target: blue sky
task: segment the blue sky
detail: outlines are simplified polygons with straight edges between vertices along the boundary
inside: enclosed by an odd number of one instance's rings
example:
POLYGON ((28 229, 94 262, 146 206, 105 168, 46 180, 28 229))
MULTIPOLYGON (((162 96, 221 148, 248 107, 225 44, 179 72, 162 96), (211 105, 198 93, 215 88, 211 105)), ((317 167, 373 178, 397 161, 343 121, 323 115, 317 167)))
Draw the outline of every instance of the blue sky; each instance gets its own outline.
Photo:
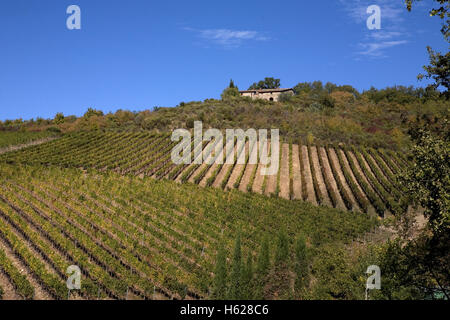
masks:
POLYGON ((375 0, 269 1, 229 0, 225 1, 73 0, 1 0, 0 5, 0 120, 19 118, 27 119, 39 117, 51 118, 57 113, 82 115, 89 106, 107 112, 119 109, 142 110, 158 106, 176 106, 179 102, 218 97, 231 78, 242 89, 267 76, 279 77, 283 87, 290 87, 300 82, 319 80, 352 85, 359 90, 396 85, 424 86, 427 82, 417 82, 416 77, 428 60, 426 49, 427 44, 442 51, 448 49, 439 31, 441 21, 426 14, 433 1, 427 0, 418 3, 411 14, 406 11, 403 0, 375 0), (373 3, 381 7, 381 30, 368 30, 366 8, 373 3), (81 8, 81 30, 68 30, 66 26, 67 7, 74 4, 81 8))

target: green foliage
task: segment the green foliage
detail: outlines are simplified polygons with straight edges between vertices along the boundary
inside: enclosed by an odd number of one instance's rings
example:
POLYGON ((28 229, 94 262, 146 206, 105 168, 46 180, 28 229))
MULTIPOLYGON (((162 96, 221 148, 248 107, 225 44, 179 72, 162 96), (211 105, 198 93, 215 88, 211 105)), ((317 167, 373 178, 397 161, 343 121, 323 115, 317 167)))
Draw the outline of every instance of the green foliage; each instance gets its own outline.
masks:
POLYGON ((46 130, 46 131, 54 134, 58 134, 63 133, 60 131, 62 130, 57 127, 51 126, 53 127, 48 127, 46 130))
POLYGON ((247 261, 243 270, 242 275, 241 284, 242 282, 241 298, 244 300, 248 300, 253 299, 254 279, 253 256, 250 252, 247 257, 247 261))
POLYGON ((349 253, 345 248, 335 245, 324 247, 314 260, 311 269, 311 274, 316 278, 318 282, 314 287, 311 294, 317 299, 331 299, 346 300, 363 299, 364 295, 364 283, 365 277, 364 272, 368 265, 365 266, 358 263, 352 263, 349 253))
POLYGON ((265 276, 268 272, 270 265, 270 264, 269 241, 267 236, 264 238, 259 251, 257 263, 257 273, 259 277, 261 277, 265 276))
POLYGON ((444 86, 445 90, 444 94, 449 100, 450 96, 450 51, 443 55, 443 54, 433 51, 428 45, 427 50, 429 55, 430 63, 428 66, 423 67, 426 72, 425 76, 422 74, 418 75, 418 79, 422 79, 425 78, 434 80, 434 84, 430 85, 435 89, 437 89, 444 86))
POLYGON ((64 123, 56 124, 51 120, 40 119, 24 121, 20 119, 0 122, 0 130, 44 131, 49 126, 56 126, 63 132, 83 131, 101 129, 128 131, 154 130, 170 132, 178 128, 191 128, 193 121, 201 120, 206 128, 254 128, 258 129, 279 128, 283 139, 296 141, 304 140, 310 132, 318 144, 340 143, 397 149, 404 148, 409 142, 406 135, 410 122, 427 121, 434 123, 438 131, 440 120, 447 112, 448 104, 444 98, 439 96, 439 92, 432 88, 406 88, 398 87, 379 90, 373 89, 360 94, 350 86, 340 86, 328 83, 324 85, 319 81, 309 84, 299 85, 296 90, 297 94, 275 103, 262 100, 253 100, 247 97, 241 97, 237 88, 227 88, 223 100, 208 99, 202 102, 195 101, 182 103, 176 108, 163 107, 137 112, 132 112, 121 110, 103 115, 90 108, 84 117, 65 116, 64 123))
POLYGON ((56 124, 60 124, 64 123, 65 119, 64 114, 60 112, 56 114, 53 121, 56 124))
MULTIPOLYGON (((27 166, 2 164, 0 168, 1 184, 0 195, 16 207, 21 209, 33 222, 32 228, 7 204, 0 200, 0 209, 13 219, 31 241, 48 256, 50 260, 63 275, 67 266, 60 253, 67 252, 68 257, 77 257, 77 263, 89 277, 83 280, 83 292, 89 297, 97 297, 97 282, 107 289, 107 297, 118 299, 125 298, 127 285, 151 299, 154 286, 168 297, 208 297, 208 288, 224 288, 226 264, 225 255, 221 250, 220 259, 214 249, 222 243, 226 252, 233 252, 233 244, 239 231, 241 252, 254 256, 259 250, 257 269, 251 289, 252 298, 289 297, 290 287, 274 287, 275 282, 270 279, 286 279, 285 284, 293 283, 290 262, 282 269, 271 268, 269 248, 276 247, 276 238, 269 238, 283 228, 288 235, 300 233, 314 239, 315 253, 321 251, 322 246, 328 243, 341 243, 371 228, 376 222, 364 215, 356 215, 330 208, 318 208, 300 201, 291 201, 235 191, 226 192, 216 188, 201 188, 192 184, 180 184, 170 181, 124 176, 111 171, 90 169, 86 172, 79 171, 79 167, 62 169, 55 166, 27 166), (42 242, 41 234, 47 234, 50 238, 42 242), (215 279, 213 272, 224 275, 215 279), (49 219, 40 215, 41 210, 49 219), (92 235, 99 234, 95 241, 92 235)), ((58 275, 50 275, 39 261, 14 235, 9 224, 0 224, 0 229, 11 241, 40 278, 59 297, 68 296, 58 275)), ((83 146, 90 146, 90 139, 99 139, 99 135, 90 131, 76 137, 83 146)), ((241 253, 240 286, 238 291, 242 296, 246 294, 244 258, 241 253)), ((152 144, 165 148, 168 144, 157 138, 152 144)), ((107 145, 117 145, 118 149, 123 148, 118 140, 107 145)), ((293 239, 289 237, 289 248, 293 247, 293 239)), ((120 137, 110 132, 105 137, 120 137)), ((222 297, 225 290, 221 289, 217 293, 222 297)), ((232 274, 232 265, 226 274, 232 274)), ((67 152, 66 156, 71 157, 73 152, 67 152)), ((63 137, 65 143, 72 141, 63 137)), ((125 139, 127 145, 133 140, 125 139)), ((233 283, 230 276, 227 284, 233 283)))
POLYGON ((92 108, 88 108, 88 109, 84 115, 83 114, 83 118, 88 119, 92 117, 93 116, 103 116, 104 114, 101 110, 97 110, 92 108))
POLYGON ((295 279, 295 290, 297 294, 303 291, 307 285, 309 280, 309 265, 308 263, 306 241, 303 236, 299 236, 295 243, 295 252, 294 269, 296 278, 295 279))
POLYGON ((55 133, 50 131, 44 132, 46 131, 40 132, 28 132, 0 132, 0 149, 2 148, 29 143, 30 142, 55 136, 55 133))
MULTIPOLYGON (((24 299, 31 300, 34 296, 34 289, 30 282, 27 280, 26 276, 22 274, 8 258, 4 252, 0 250, 0 271, 4 272, 8 277, 11 281, 18 294, 24 299)), ((2 293, 0 289, 0 300, 2 293)))
POLYGON ((227 290, 227 275, 226 256, 226 252, 223 244, 221 243, 218 250, 216 260, 216 265, 215 270, 213 294, 212 297, 215 299, 222 300, 226 298, 227 290))
POLYGON ((440 137, 433 136, 428 130, 420 128, 412 132, 412 136, 415 143, 412 149, 412 166, 408 168, 401 178, 408 194, 412 200, 425 209, 424 213, 428 220, 433 231, 436 235, 450 232, 450 137, 447 132, 440 137))
MULTIPOLYGON (((441 87, 445 88, 444 96, 448 99, 450 98, 450 90, 449 92, 450 84, 450 52, 443 54, 433 51, 428 45, 427 49, 430 61, 430 65, 422 67, 426 71, 426 75, 420 74, 418 75, 418 79, 431 78, 436 82, 430 86, 434 89, 441 87)), ((450 43, 450 5, 448 0, 435 0, 438 4, 439 8, 432 8, 430 11, 430 16, 436 16, 445 21, 444 22, 440 31, 446 41, 450 43)), ((405 0, 408 11, 411 11, 413 2, 418 0, 405 0)))
POLYGON ((240 97, 240 93, 238 88, 234 87, 228 87, 222 92, 221 96, 222 100, 226 100, 234 97, 235 98, 240 97))
POLYGON ((288 236, 285 230, 280 230, 278 234, 275 258, 275 264, 282 264, 286 263, 289 255, 289 241, 288 236))
POLYGON ((242 269, 243 265, 242 261, 241 242, 241 236, 239 232, 235 241, 234 252, 232 262, 232 268, 230 278, 229 299, 237 300, 241 299, 242 289, 242 282, 241 284, 242 276, 242 269))
POLYGON ((290 93, 284 92, 280 94, 279 99, 278 101, 284 103, 288 102, 292 100, 292 94, 290 93))
POLYGON ((248 90, 270 89, 275 89, 280 87, 280 79, 276 79, 272 77, 266 77, 265 79, 251 85, 248 90))

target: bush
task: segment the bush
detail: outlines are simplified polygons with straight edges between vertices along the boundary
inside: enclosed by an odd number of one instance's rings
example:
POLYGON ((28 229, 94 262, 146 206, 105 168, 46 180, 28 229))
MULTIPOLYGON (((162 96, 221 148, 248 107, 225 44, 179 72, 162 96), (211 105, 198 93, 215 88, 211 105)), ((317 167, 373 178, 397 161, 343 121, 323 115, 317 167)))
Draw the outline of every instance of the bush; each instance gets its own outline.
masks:
POLYGON ((223 92, 221 96, 222 100, 226 100, 233 97, 240 97, 240 93, 238 88, 234 87, 235 88, 226 88, 223 92))
POLYGON ((282 102, 287 102, 291 101, 292 97, 292 94, 288 93, 281 93, 279 97, 279 101, 282 102))
POLYGON ((46 131, 54 133, 61 133, 61 129, 57 127, 50 127, 46 129, 46 131))

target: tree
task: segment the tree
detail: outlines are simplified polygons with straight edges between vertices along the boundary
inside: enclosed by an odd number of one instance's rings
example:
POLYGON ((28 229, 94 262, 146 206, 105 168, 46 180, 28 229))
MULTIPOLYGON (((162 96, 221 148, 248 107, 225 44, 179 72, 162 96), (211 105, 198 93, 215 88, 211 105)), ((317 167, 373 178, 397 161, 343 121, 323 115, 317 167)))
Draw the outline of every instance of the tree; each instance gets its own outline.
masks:
POLYGON ((257 258, 256 277, 257 275, 255 295, 256 299, 264 299, 264 287, 266 283, 266 279, 269 272, 270 266, 269 242, 268 238, 269 237, 265 236, 261 245, 259 253, 257 258))
MULTIPOLYGON (((447 99, 450 98, 449 88, 450 86, 450 53, 443 54, 433 51, 428 45, 427 49, 430 57, 430 65, 423 67, 426 72, 426 75, 420 74, 418 75, 418 79, 431 78, 436 82, 432 85, 435 89, 442 85, 446 90, 443 94, 447 99)), ((433 0, 439 4, 439 8, 434 8, 430 10, 430 16, 437 16, 444 21, 443 25, 440 31, 443 35, 445 40, 449 43, 450 33, 450 5, 449 0, 433 0)), ((405 0, 408 11, 411 11, 413 3, 421 0, 405 0)))
POLYGON ((82 116, 86 119, 88 119, 93 116, 102 116, 104 115, 102 111, 91 108, 88 108, 87 112, 82 116))
POLYGON ((286 263, 289 253, 289 242, 287 234, 284 230, 280 230, 278 234, 277 243, 277 249, 275 258, 275 262, 278 266, 279 265, 286 263))
POLYGON ((423 67, 426 72, 426 75, 420 74, 418 76, 419 81, 424 78, 433 79, 435 83, 430 86, 437 90, 440 87, 445 87, 446 91, 442 94, 448 99, 450 98, 450 52, 448 52, 444 55, 438 52, 435 52, 432 48, 428 46, 427 48, 430 59, 430 65, 423 67))
POLYGON ((395 246, 387 254, 395 254, 395 259, 385 258, 385 269, 392 270, 393 288, 389 293, 389 296, 398 291, 393 289, 410 286, 418 294, 434 296, 436 292, 450 298, 450 276, 448 265, 450 257, 450 129, 446 118, 442 132, 433 135, 424 125, 411 129, 410 134, 414 144, 412 151, 412 164, 399 178, 400 182, 404 187, 409 200, 424 208, 424 215, 428 220, 428 224, 424 231, 416 237, 412 237, 412 229, 414 217, 412 212, 400 212, 398 216, 400 233, 403 237, 399 245, 395 246))
POLYGON ((238 87, 236 86, 235 85, 232 79, 231 78, 229 86, 226 88, 224 90, 221 95, 222 100, 225 100, 234 97, 240 97, 240 93, 238 87))
POLYGON ((267 236, 264 238, 259 252, 257 264, 257 272, 260 278, 266 275, 269 269, 270 265, 269 246, 269 242, 267 236))
POLYGON ((251 253, 252 252, 249 252, 247 257, 247 261, 243 271, 242 274, 242 281, 241 279, 242 287, 242 299, 249 300, 253 298, 253 266, 253 257, 251 253))
POLYGON ((272 77, 266 77, 265 79, 251 85, 248 90, 252 90, 269 89, 273 89, 280 88, 280 79, 276 79, 272 77))
POLYGON ((54 118, 54 122, 55 124, 59 124, 64 123, 65 118, 63 114, 63 113, 60 112, 56 114, 54 118))
POLYGON ((295 289, 297 293, 301 290, 307 285, 308 279, 308 272, 307 251, 305 237, 301 236, 297 238, 295 245, 295 259, 294 268, 296 276, 295 285, 295 289))
POLYGON ((231 281, 229 291, 230 291, 229 298, 232 299, 241 299, 241 289, 242 282, 241 284, 242 272, 242 265, 241 242, 241 236, 239 232, 238 234, 235 243, 233 258, 232 262, 231 281))
POLYGON ((226 292, 227 288, 226 284, 227 280, 226 254, 226 252, 223 243, 220 243, 216 259, 215 275, 214 280, 213 298, 217 299, 222 300, 226 298, 226 292))
POLYGON ((412 164, 401 177, 401 182, 406 188, 406 192, 414 202, 425 209, 424 214, 427 218, 434 235, 437 236, 450 231, 450 141, 448 121, 445 121, 442 137, 433 136, 430 131, 424 128, 415 128, 410 131, 411 136, 415 144, 412 149, 412 164))

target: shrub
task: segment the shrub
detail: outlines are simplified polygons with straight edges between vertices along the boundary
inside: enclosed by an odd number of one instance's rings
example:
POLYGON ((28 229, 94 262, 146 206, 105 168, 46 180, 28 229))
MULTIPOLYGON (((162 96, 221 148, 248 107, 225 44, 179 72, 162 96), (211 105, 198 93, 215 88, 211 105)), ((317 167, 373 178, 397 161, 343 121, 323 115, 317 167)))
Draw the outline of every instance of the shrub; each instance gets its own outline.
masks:
POLYGON ((292 97, 292 94, 288 93, 281 93, 279 97, 279 101, 282 102, 287 102, 291 101, 292 97))
POLYGON ((239 89, 235 87, 233 88, 227 88, 222 92, 221 96, 222 100, 226 100, 233 97, 240 97, 239 89))
POLYGON ((57 133, 61 133, 61 129, 60 129, 57 127, 50 127, 46 129, 48 132, 57 133))

